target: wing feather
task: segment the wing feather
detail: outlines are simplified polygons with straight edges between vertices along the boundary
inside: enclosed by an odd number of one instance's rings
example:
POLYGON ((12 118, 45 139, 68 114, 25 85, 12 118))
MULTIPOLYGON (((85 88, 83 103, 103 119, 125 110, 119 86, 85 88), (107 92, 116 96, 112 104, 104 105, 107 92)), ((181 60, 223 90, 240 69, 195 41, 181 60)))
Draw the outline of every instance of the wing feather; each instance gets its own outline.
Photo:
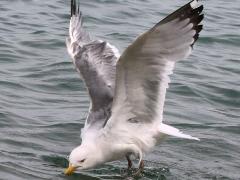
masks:
POLYGON ((203 18, 202 12, 203 6, 197 7, 197 1, 194 0, 179 9, 165 18, 148 31, 139 37, 124 51, 117 64, 116 84, 114 100, 112 110, 112 115, 107 125, 111 126, 119 122, 145 123, 162 122, 163 110, 166 92, 166 90, 170 81, 169 75, 172 74, 176 62, 189 56, 192 50, 193 45, 197 39, 202 28, 199 24, 203 18))
POLYGON ((70 55, 77 70, 80 74, 86 86, 90 96, 91 100, 91 104, 88 116, 84 128, 90 128, 97 129, 102 128, 108 119, 111 114, 111 108, 112 104, 115 85, 116 63, 119 56, 118 50, 113 46, 106 42, 99 40, 92 40, 87 32, 84 30, 83 25, 82 15, 76 2, 76 0, 71 0, 71 17, 69 31, 69 36, 66 41, 67 48, 70 55))

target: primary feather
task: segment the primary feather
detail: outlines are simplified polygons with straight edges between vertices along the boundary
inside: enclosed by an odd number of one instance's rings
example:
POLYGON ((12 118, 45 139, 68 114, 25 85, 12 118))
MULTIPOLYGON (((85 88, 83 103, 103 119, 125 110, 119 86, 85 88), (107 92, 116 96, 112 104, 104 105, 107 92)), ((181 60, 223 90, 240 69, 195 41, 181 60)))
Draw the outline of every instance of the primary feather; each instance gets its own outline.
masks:
POLYGON ((115 85, 116 67, 117 60, 119 57, 119 53, 117 49, 113 46, 106 42, 99 40, 92 40, 87 32, 84 30, 83 25, 82 15, 77 6, 76 1, 72 0, 71 7, 71 16, 69 32, 69 36, 66 41, 68 51, 73 60, 73 62, 77 70, 80 74, 86 86, 91 99, 91 104, 85 126, 82 132, 82 139, 87 132, 87 129, 92 129, 96 130, 102 128, 110 116, 111 114, 111 109, 115 85))
POLYGON ((167 87, 170 81, 169 76, 172 72, 177 61, 181 60, 189 56, 192 50, 192 47, 198 36, 198 35, 202 28, 199 24, 203 18, 202 12, 203 6, 195 8, 191 6, 194 1, 184 6, 161 21, 148 31, 139 37, 124 51, 117 64, 116 86, 111 120, 118 121, 125 121, 147 123, 151 123, 156 121, 160 124, 163 118, 163 109, 167 87), (123 117, 127 112, 132 115, 128 117, 123 117))

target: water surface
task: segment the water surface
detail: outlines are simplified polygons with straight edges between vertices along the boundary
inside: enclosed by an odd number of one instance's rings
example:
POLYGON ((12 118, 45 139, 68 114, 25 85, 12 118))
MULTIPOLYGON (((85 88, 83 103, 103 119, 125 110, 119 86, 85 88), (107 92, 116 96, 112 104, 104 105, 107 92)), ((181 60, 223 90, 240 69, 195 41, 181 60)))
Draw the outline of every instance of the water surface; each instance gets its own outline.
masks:
MULTIPOLYGON (((88 110, 89 100, 83 83, 74 69, 65 47, 65 39, 68 33, 70 1, 60 0, 43 1, 33 0, 0 0, 0 128, 0 179, 6 180, 45 179, 71 180, 76 179, 126 179, 125 173, 126 161, 113 162, 102 166, 97 169, 84 172, 79 172, 70 177, 66 177, 63 173, 63 169, 67 166, 67 156, 74 146, 80 144, 80 130, 83 126, 88 110)), ((204 29, 199 40, 196 44, 193 53, 188 59, 177 64, 167 95, 164 118, 165 122, 201 139, 199 142, 170 138, 156 148, 146 158, 146 167, 142 179, 165 179, 170 180, 181 179, 189 179, 240 180, 240 174, 240 112, 240 66, 239 62, 240 52, 240 2, 236 0, 226 1, 222 0, 214 1, 202 1, 205 7, 204 29)), ((121 52, 141 33, 147 30, 169 13, 189 1, 165 0, 158 1, 154 0, 90 0, 81 2, 81 8, 84 14, 85 26, 92 36, 108 41, 119 48, 121 52)))

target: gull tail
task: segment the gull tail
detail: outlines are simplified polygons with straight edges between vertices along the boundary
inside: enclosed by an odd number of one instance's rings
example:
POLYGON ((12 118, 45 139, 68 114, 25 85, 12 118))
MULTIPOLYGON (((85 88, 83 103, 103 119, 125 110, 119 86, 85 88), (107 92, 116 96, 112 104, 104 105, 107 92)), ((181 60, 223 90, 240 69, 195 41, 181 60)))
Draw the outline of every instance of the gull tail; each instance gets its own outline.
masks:
POLYGON ((186 139, 196 140, 200 141, 200 139, 195 137, 193 137, 190 135, 188 135, 183 133, 178 129, 172 126, 168 125, 162 123, 160 126, 160 127, 159 131, 164 134, 173 136, 186 139))

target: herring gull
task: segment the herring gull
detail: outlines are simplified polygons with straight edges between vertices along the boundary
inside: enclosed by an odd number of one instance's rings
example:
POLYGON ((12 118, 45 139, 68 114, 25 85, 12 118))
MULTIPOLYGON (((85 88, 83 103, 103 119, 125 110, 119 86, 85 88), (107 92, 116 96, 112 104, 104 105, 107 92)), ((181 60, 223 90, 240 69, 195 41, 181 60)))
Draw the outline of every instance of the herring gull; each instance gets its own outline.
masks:
POLYGON ((68 51, 73 60, 75 66, 86 86, 91 100, 89 111, 84 127, 81 132, 82 143, 72 151, 69 157, 69 167, 65 170, 65 174, 70 175, 77 169, 81 170, 93 168, 104 163, 121 159, 126 157, 128 162, 128 168, 131 168, 132 164, 130 156, 139 160, 136 176, 144 169, 143 156, 163 140, 165 136, 169 135, 185 139, 200 140, 197 138, 183 133, 178 129, 163 123, 163 110, 166 92, 170 81, 169 76, 172 72, 176 62, 189 56, 202 28, 201 22, 204 17, 202 13, 203 5, 199 5, 197 0, 193 0, 166 17, 146 32, 141 35, 130 45, 126 49, 121 55, 117 48, 105 41, 92 39, 82 26, 82 15, 75 0, 71 0, 71 16, 69 32, 69 36, 66 42, 68 51))

